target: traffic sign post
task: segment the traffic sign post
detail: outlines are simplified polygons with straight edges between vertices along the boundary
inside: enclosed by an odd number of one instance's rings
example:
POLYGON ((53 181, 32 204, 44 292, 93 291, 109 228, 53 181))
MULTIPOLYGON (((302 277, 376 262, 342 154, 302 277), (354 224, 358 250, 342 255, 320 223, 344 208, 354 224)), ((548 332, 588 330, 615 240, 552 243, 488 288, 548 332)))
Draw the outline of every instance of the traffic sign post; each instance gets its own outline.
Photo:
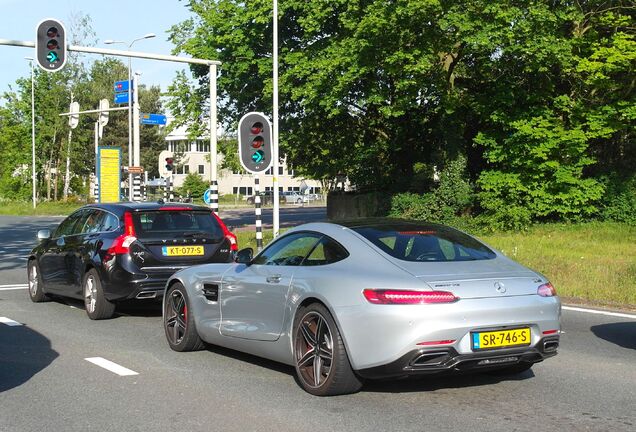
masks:
POLYGON ((150 125, 166 125, 167 123, 167 117, 166 115, 158 114, 142 114, 140 120, 141 124, 150 125))
POLYGON ((114 98, 114 104, 125 104, 129 103, 128 91, 124 93, 115 93, 114 98))

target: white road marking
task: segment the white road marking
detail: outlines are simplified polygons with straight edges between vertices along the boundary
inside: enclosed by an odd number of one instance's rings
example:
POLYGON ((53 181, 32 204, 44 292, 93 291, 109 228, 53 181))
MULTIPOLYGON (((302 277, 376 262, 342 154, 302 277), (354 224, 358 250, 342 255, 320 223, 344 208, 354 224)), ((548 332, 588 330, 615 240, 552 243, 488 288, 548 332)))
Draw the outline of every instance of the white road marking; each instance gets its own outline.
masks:
POLYGON ((19 290, 28 288, 28 284, 9 284, 7 285, 0 285, 0 291, 11 290, 19 290))
POLYGON ((85 360, 110 371, 118 375, 123 376, 127 376, 138 375, 138 373, 108 360, 100 357, 93 357, 91 358, 85 358, 85 360))
POLYGON ((568 306, 562 306, 562 309, 565 310, 580 312, 609 316, 625 318, 632 319, 636 320, 636 315, 623 313, 605 311, 590 309, 576 307, 568 306))
POLYGON ((23 324, 5 317, 0 317, 0 323, 10 326, 22 326, 23 324))

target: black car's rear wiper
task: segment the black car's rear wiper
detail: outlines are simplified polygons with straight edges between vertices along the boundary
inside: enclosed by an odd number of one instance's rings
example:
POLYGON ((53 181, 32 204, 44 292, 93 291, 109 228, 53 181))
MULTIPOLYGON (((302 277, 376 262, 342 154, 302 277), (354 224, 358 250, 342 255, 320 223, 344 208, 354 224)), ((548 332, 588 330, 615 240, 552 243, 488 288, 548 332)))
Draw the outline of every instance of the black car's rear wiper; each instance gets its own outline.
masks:
POLYGON ((204 237, 209 237, 209 235, 210 233, 202 231, 198 231, 200 232, 187 232, 183 234, 184 239, 185 238, 204 237))

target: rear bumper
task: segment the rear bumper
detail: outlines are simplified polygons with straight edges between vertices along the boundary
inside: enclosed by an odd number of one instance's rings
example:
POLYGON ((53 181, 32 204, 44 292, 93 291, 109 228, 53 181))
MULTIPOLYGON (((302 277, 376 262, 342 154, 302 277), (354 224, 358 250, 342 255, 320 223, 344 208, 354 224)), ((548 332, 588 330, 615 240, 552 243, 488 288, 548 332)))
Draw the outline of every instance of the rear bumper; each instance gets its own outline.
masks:
POLYGON ((429 348, 411 351, 395 361, 387 364, 369 368, 357 370, 357 374, 364 378, 374 379, 416 375, 455 373, 484 370, 495 369, 522 363, 530 365, 556 355, 559 342, 559 336, 550 336, 541 339, 535 346, 521 348, 478 352, 466 354, 460 354, 453 348, 429 348))

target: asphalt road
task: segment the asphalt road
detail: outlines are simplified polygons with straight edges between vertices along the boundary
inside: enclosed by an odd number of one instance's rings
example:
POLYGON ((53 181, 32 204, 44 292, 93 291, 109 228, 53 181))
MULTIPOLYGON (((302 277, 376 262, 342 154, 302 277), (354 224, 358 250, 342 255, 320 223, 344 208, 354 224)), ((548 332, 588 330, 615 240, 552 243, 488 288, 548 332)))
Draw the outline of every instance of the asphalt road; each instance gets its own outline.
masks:
POLYGON ((26 282, 23 253, 33 241, 23 235, 46 224, 46 220, 0 218, 0 235, 4 240, 0 253, 0 431, 209 431, 424 431, 447 430, 492 431, 636 431, 636 318, 618 317, 564 310, 560 354, 515 377, 499 378, 486 375, 474 375, 367 383, 358 394, 329 398, 317 398, 304 393, 295 382, 292 368, 217 347, 194 353, 175 353, 168 348, 161 325, 160 309, 152 305, 120 308, 115 320, 95 322, 88 319, 80 303, 56 301, 42 304, 32 304, 25 289, 7 286, 26 282), (103 357, 138 374, 121 376, 84 359, 103 357))

